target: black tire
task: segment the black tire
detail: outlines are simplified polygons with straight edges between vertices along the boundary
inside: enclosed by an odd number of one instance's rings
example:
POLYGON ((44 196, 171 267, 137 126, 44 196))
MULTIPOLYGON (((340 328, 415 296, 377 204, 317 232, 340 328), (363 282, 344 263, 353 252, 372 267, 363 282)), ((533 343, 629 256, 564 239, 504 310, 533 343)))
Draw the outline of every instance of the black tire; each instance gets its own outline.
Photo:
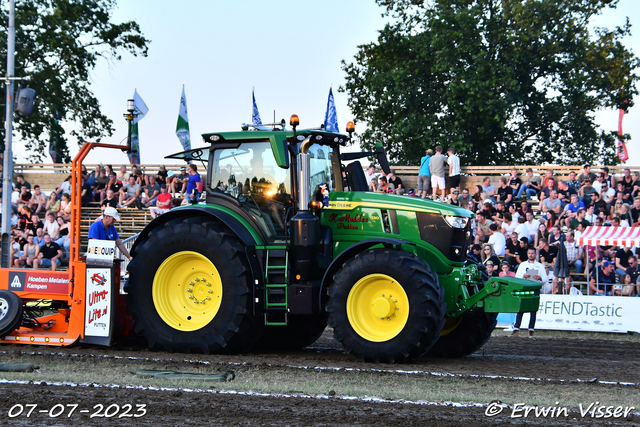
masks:
POLYGON ((163 349, 167 351, 213 353, 237 353, 249 350, 261 336, 260 320, 251 311, 252 297, 251 288, 253 281, 245 250, 239 239, 217 223, 206 222, 204 218, 173 219, 150 231, 145 240, 139 243, 129 267, 130 276, 126 290, 128 294, 128 310, 135 319, 135 331, 145 336, 150 349, 163 349), (211 294, 214 300, 219 299, 219 308, 210 312, 214 317, 201 323, 190 324, 191 318, 186 311, 195 306, 186 305, 194 300, 186 299, 198 294, 207 295, 199 286, 206 281, 196 283, 192 295, 186 294, 186 288, 195 284, 190 278, 176 286, 183 286, 177 295, 162 278, 166 277, 163 272, 177 271, 191 274, 188 266, 194 266, 193 262, 179 263, 188 252, 193 253, 197 262, 212 263, 214 268, 206 269, 202 276, 219 274, 219 279, 213 288, 221 291, 211 294), (180 301, 174 318, 166 321, 168 314, 175 314, 166 307, 176 300, 180 301), (180 264, 174 269, 167 268, 163 263, 173 259, 180 264), (175 321, 170 325, 172 319, 178 319, 178 325, 198 329, 186 330, 178 329, 175 321), (154 299, 154 282, 158 283, 156 290, 158 298, 166 299, 157 303, 154 299))
POLYGON ((427 357, 458 358, 466 356, 473 353, 483 346, 489 339, 497 323, 497 313, 486 313, 482 311, 463 317, 457 325, 445 335, 441 335, 438 340, 426 355, 427 357))
POLYGON ((303 315, 293 315, 288 317, 288 325, 284 326, 267 326, 263 335, 255 349, 268 351, 293 350, 300 350, 313 344, 323 333, 327 325, 328 315, 324 313, 323 314, 303 315))
POLYGON ((3 338, 21 326, 23 317, 23 309, 24 309, 22 301, 19 296, 12 292, 7 290, 0 290, 0 338, 3 338))
MULTIPOLYGON (((343 264, 342 268, 333 277, 334 282, 329 291, 329 300, 326 308, 329 313, 329 325, 334 328, 334 338, 342 344, 344 350, 364 361, 391 363, 403 363, 424 355, 436 341, 443 326, 446 307, 444 300, 444 291, 439 285, 438 276, 432 271, 427 263, 408 253, 399 250, 381 249, 373 249, 357 255, 343 264), (379 275, 388 276, 405 294, 406 298, 400 297, 400 303, 392 302, 401 305, 405 299, 408 307, 405 324, 400 323, 397 329, 373 340, 365 335, 369 330, 375 332, 378 320, 374 314, 362 312, 369 329, 358 326, 357 311, 364 307, 374 307, 375 301, 368 296, 356 299, 360 303, 354 306, 348 302, 352 288, 357 296, 357 285, 374 276, 373 288, 384 281, 375 282, 379 275), (353 309, 351 317, 347 311, 353 309)), ((396 319, 387 316, 386 320, 396 322, 396 319)), ((391 295, 381 293, 383 300, 391 295)), ((391 307, 390 310, 401 310, 399 308, 391 307)), ((385 326, 380 323, 382 330, 385 326)))

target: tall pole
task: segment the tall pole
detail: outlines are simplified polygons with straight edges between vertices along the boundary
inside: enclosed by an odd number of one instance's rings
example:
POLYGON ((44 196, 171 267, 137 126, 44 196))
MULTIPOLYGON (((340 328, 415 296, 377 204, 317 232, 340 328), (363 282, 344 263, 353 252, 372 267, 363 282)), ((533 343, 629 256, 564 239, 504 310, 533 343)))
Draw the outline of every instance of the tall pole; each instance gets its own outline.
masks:
POLYGON ((14 79, 14 55, 15 33, 15 18, 14 20, 15 9, 14 0, 9 0, 9 16, 7 56, 7 70, 5 78, 6 94, 5 146, 3 165, 3 185, 2 202, 1 247, 2 251, 0 265, 3 269, 10 267, 10 252, 11 212, 12 178, 13 171, 12 158, 12 132, 14 79))

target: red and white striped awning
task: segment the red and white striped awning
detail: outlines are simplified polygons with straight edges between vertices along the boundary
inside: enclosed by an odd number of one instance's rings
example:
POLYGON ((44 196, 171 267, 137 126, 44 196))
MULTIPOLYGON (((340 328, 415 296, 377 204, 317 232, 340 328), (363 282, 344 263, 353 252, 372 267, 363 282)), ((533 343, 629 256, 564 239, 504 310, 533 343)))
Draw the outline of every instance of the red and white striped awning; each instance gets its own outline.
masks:
POLYGON ((608 246, 618 246, 631 247, 636 246, 640 247, 640 227, 634 227, 588 226, 582 236, 577 241, 578 245, 582 246, 586 245, 593 246, 599 245, 608 246))

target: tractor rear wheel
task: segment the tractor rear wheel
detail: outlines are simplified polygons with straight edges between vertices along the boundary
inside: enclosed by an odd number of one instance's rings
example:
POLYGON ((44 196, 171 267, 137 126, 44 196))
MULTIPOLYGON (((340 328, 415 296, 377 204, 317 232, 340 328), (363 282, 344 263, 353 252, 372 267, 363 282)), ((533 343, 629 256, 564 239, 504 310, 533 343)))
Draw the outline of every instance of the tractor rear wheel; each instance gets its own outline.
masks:
POLYGON ((457 318, 447 318, 439 339, 426 355, 428 357, 458 358, 471 354, 480 348, 489 340, 497 322, 497 313, 486 313, 482 311, 468 316, 457 318))
POLYGON ((432 271, 427 263, 406 252, 387 249, 374 249, 362 253, 347 261, 334 277, 334 282, 330 289, 327 310, 329 314, 329 325, 333 327, 335 339, 340 342, 347 353, 353 354, 361 360, 386 363, 407 362, 426 353, 437 340, 444 323, 445 306, 443 289, 439 286, 437 274, 432 271))
POLYGON ((0 338, 3 338, 21 326, 23 317, 23 303, 19 296, 12 292, 7 290, 0 290, 0 338))
POLYGON ((238 239, 217 223, 206 222, 204 218, 173 219, 150 231, 146 238, 136 246, 135 256, 129 265, 130 279, 125 289, 128 293, 128 311, 133 314, 135 321, 135 330, 146 338, 150 348, 159 348, 169 351, 213 353, 229 353, 244 352, 251 348, 260 337, 259 321, 251 312, 251 287, 253 281, 244 247, 238 239))

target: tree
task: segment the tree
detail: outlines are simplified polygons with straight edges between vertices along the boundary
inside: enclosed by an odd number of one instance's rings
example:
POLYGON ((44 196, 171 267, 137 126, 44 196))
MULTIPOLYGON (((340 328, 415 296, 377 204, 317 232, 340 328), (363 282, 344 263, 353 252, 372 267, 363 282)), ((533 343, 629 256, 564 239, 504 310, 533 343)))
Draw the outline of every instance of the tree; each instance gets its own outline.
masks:
MULTIPOLYGON (((116 0, 16 0, 15 11, 16 48, 15 61, 16 75, 27 78, 25 85, 36 90, 36 101, 33 114, 27 118, 15 117, 15 127, 31 153, 31 160, 41 160, 50 141, 54 145, 62 162, 70 162, 68 139, 62 124, 66 122, 76 122, 76 128, 69 133, 80 145, 88 140, 97 141, 113 133, 113 122, 101 112, 99 103, 90 89, 90 73, 95 67, 99 60, 120 60, 123 51, 135 55, 146 56, 148 40, 141 34, 138 24, 134 22, 115 24, 110 22, 111 12, 116 5, 116 0)), ((3 10, 2 24, 3 32, 0 38, 0 53, 6 58, 8 10, 3 10)), ((4 151, 4 137, 1 144, 4 151)))
POLYGON ((357 121, 368 122, 368 127, 359 137, 362 147, 371 148, 376 141, 383 141, 391 159, 398 164, 416 164, 426 148, 438 145, 455 147, 464 162, 482 165, 535 164, 552 163, 579 164, 586 162, 616 164, 614 135, 598 129, 593 114, 601 108, 632 107, 638 78, 633 72, 639 65, 638 58, 622 45, 622 38, 630 34, 630 21, 614 29, 598 28, 591 30, 590 20, 607 7, 615 8, 618 0, 376 0, 394 20, 380 31, 377 42, 360 46, 352 64, 342 61, 347 83, 339 89, 349 94, 349 104, 357 121))

